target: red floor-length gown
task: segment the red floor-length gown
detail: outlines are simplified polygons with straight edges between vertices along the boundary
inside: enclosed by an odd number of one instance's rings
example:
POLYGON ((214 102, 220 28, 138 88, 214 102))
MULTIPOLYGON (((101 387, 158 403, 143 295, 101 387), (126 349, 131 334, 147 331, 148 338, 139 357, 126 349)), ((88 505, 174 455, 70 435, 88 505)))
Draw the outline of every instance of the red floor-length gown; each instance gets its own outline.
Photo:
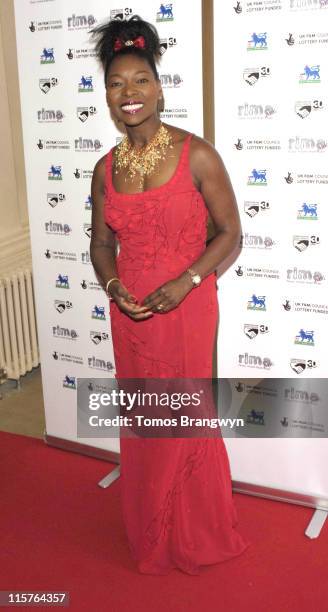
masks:
MULTIPOLYGON (((174 567, 190 574, 199 574, 201 565, 221 562, 241 554, 251 543, 236 531, 237 517, 232 494, 230 466, 223 438, 120 438, 121 477, 120 481, 123 516, 131 552, 140 572, 152 574, 168 574, 174 567)), ((189 150, 192 133, 185 140, 176 171, 171 179, 163 185, 138 194, 117 193, 112 182, 112 150, 107 154, 104 220, 117 234, 120 246, 117 262, 118 275, 129 291, 141 300, 163 283, 176 277, 194 263, 205 249, 208 213, 203 198, 193 184, 189 163, 189 150)), ((200 286, 192 290, 176 308, 167 313, 157 313, 144 321, 135 321, 120 311, 114 301, 110 305, 111 325, 117 378, 212 378, 212 359, 218 316, 216 276, 213 272, 204 279, 200 286)))

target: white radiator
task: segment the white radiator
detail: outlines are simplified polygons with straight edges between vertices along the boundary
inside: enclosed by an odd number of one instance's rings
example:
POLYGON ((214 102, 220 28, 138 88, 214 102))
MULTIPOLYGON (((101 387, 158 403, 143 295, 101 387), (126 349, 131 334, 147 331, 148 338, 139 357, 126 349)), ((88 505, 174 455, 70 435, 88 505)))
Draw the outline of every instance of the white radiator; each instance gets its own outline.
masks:
POLYGON ((38 345, 34 301, 32 275, 31 269, 26 268, 0 277, 0 369, 4 369, 6 378, 17 380, 40 363, 38 345))

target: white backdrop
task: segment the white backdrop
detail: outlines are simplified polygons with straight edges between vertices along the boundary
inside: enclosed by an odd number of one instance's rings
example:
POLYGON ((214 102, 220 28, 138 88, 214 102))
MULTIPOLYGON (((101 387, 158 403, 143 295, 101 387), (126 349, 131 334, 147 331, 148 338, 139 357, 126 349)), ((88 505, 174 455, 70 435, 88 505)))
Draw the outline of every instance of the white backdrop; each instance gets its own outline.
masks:
MULTIPOLYGON (((328 498, 328 476, 324 467, 328 460, 327 439, 287 440, 288 436, 312 437, 316 425, 328 436, 322 416, 326 410, 325 397, 312 398, 316 390, 315 378, 326 378, 328 369, 326 350, 328 339, 327 249, 328 143, 327 125, 328 113, 328 75, 326 58, 328 46, 328 3, 320 0, 300 0, 230 1, 221 3, 214 1, 215 63, 215 108, 216 146, 226 163, 236 194, 241 217, 243 238, 241 254, 232 267, 220 278, 219 287, 221 317, 218 346, 218 370, 220 375, 238 379, 279 377, 285 379, 296 378, 285 382, 291 411, 285 420, 276 414, 275 435, 284 439, 227 439, 234 479, 238 481, 328 498)), ((264 397, 262 418, 254 418, 259 438, 269 418, 264 397)))
POLYGON ((183 0, 172 3, 171 10, 160 11, 161 3, 153 0, 134 0, 123 5, 101 0, 92 3, 88 0, 15 0, 17 43, 32 253, 47 435, 116 451, 120 449, 118 439, 76 439, 76 381, 78 377, 104 378, 116 375, 111 339, 108 301, 94 274, 89 255, 91 211, 90 188, 92 173, 96 161, 116 144, 117 133, 110 119, 106 103, 102 72, 95 60, 87 32, 97 23, 115 16, 124 17, 137 14, 156 25, 161 38, 163 54, 160 71, 165 101, 163 120, 203 135, 202 97, 201 0, 190 0, 187 11, 183 0), (190 49, 190 34, 192 30, 192 47, 197 49, 192 62, 186 60, 186 49, 190 49))

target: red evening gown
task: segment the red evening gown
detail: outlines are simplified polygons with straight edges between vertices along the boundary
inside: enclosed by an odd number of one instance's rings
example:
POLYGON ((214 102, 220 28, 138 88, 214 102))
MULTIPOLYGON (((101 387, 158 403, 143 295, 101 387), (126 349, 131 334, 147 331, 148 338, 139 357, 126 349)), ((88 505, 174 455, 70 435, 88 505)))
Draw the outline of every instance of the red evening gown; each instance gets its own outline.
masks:
MULTIPOLYGON (((223 438, 120 438, 120 448, 122 512, 131 553, 140 572, 151 574, 167 574, 175 567, 189 574, 200 574, 200 566, 224 561, 241 554, 251 543, 236 530, 237 516, 232 495, 230 466, 223 438)), ((208 212, 202 196, 194 186, 189 164, 189 150, 192 133, 185 140, 176 171, 171 179, 163 185, 137 194, 117 193, 112 182, 112 150, 107 154, 104 216, 106 222, 116 233, 120 246, 117 262, 118 275, 131 293, 141 300, 163 283, 176 277, 194 263, 206 248, 207 224, 208 212)), ((135 321, 121 311, 113 301, 110 306, 111 326, 117 378, 212 378, 212 358, 218 318, 216 274, 212 273, 203 280, 200 286, 192 290, 176 308, 167 313, 157 313, 143 321, 135 321)))

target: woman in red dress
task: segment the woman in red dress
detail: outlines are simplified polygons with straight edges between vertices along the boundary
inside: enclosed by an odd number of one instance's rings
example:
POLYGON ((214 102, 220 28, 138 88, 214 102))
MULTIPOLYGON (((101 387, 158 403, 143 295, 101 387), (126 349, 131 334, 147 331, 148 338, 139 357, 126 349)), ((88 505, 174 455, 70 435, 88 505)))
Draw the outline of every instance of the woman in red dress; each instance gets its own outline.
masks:
MULTIPOLYGON (((158 35, 154 27, 135 16, 128 21, 112 21, 92 31, 97 40, 96 49, 104 69, 107 102, 114 120, 124 128, 126 137, 96 163, 92 183, 92 222, 91 257, 93 265, 110 298, 111 327, 117 378, 212 379, 212 358, 218 322, 216 267, 229 256, 240 240, 240 225, 238 211, 230 181, 220 156, 208 142, 186 131, 160 122, 159 109, 163 96, 156 65, 160 56, 158 35), (206 247, 207 223, 210 214, 217 234, 206 247)), ((199 574, 201 566, 224 561, 242 553, 251 543, 236 530, 237 517, 232 495, 230 465, 222 437, 149 438, 123 436, 120 441, 121 487, 122 510, 130 549, 141 573, 168 574, 174 567, 190 574, 199 574)))

